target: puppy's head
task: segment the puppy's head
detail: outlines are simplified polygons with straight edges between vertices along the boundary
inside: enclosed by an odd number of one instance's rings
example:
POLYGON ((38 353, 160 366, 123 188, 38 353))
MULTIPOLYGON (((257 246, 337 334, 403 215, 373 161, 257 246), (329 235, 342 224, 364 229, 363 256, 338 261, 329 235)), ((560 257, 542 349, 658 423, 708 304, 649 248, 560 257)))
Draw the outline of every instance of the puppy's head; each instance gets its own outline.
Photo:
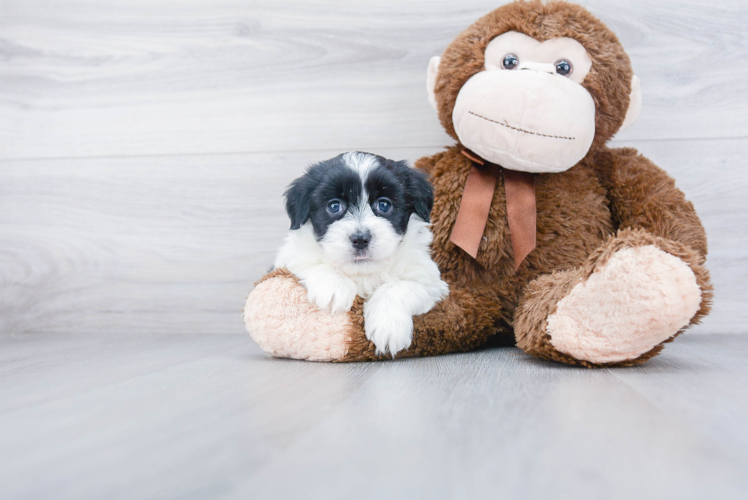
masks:
POLYGON ((308 221, 312 224, 315 236, 326 257, 330 262, 348 272, 354 273, 369 272, 393 256, 407 231, 410 218, 414 214, 428 223, 433 202, 432 189, 424 174, 411 168, 403 161, 397 162, 367 153, 352 152, 312 165, 303 176, 295 180, 286 192, 286 208, 291 221, 291 229, 298 229, 308 221))

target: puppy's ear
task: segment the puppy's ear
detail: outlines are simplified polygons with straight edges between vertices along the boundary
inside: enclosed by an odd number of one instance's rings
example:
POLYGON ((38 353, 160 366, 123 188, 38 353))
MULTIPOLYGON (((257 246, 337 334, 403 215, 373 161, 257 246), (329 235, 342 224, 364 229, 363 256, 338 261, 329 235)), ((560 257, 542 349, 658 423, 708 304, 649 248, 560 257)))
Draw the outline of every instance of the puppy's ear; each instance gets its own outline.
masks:
POLYGON ((432 187, 425 173, 419 170, 414 169, 410 169, 410 176, 409 189, 414 201, 414 211, 423 221, 430 222, 430 215, 433 205, 434 197, 432 187))
POLYGON ((309 174, 307 174, 293 181, 285 192, 286 202, 286 211, 291 221, 291 225, 290 229, 295 230, 300 228, 309 219, 312 193, 315 185, 309 174))

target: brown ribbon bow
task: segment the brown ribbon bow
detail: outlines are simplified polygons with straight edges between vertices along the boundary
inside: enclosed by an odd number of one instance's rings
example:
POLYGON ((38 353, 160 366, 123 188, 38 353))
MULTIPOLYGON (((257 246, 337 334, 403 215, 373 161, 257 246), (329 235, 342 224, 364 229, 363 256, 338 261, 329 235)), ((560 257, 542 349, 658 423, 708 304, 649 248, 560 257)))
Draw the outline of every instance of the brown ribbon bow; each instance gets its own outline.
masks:
POLYGON ((483 160, 466 149, 461 153, 478 165, 474 165, 468 176, 456 221, 450 238, 453 243, 461 248, 474 258, 476 258, 488 218, 499 170, 503 172, 506 196, 507 216, 515 262, 516 271, 525 258, 536 246, 536 200, 533 174, 529 173, 509 170, 483 160))

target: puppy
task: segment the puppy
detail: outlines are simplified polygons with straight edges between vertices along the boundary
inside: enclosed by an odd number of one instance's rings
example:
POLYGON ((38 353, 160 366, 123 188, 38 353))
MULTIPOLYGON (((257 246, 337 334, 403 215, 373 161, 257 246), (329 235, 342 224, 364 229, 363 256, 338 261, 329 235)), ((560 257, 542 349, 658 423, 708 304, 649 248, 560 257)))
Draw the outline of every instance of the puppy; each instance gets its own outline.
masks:
POLYGON ((319 308, 333 312, 349 311, 357 294, 365 299, 364 309, 365 331, 367 338, 375 344, 377 353, 394 355, 411 345, 413 330, 412 317, 429 311, 439 300, 448 295, 448 286, 440 277, 440 272, 430 255, 431 233, 428 226, 433 200, 432 189, 424 174, 411 168, 403 161, 398 162, 368 153, 349 152, 311 166, 304 175, 292 182, 285 194, 287 211, 291 221, 291 229, 275 260, 275 268, 284 267, 294 274, 307 289, 309 300, 319 308))

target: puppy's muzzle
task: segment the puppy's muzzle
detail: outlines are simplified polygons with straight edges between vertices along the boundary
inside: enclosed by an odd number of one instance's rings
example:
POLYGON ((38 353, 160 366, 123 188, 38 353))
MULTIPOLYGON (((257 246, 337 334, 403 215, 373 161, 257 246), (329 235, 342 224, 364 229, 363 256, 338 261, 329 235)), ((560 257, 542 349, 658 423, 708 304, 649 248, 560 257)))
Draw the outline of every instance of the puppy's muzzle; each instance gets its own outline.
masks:
POLYGON ((371 233, 368 231, 362 231, 354 234, 350 236, 351 243, 354 248, 360 251, 364 250, 368 247, 371 240, 371 233))

